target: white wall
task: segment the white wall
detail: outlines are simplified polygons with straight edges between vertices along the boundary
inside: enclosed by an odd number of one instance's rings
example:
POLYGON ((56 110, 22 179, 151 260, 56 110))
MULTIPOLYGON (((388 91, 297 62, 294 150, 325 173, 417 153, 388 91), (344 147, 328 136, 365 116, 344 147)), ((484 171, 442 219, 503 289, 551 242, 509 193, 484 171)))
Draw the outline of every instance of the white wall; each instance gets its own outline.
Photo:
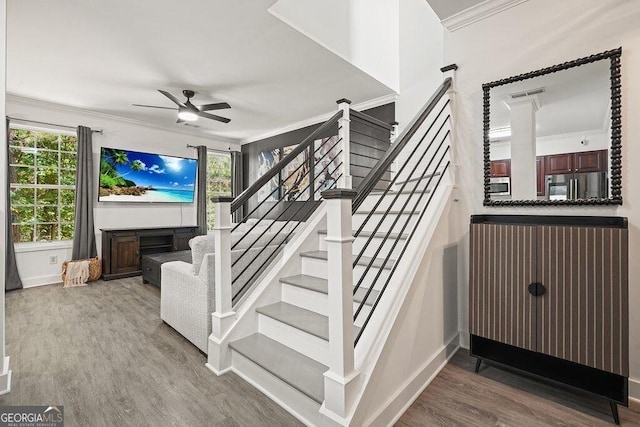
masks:
MULTIPOLYGON (((544 156, 548 155, 590 151, 610 149, 610 136, 606 131, 601 132, 587 132, 572 134, 564 134, 545 137, 538 137, 536 140, 536 156, 544 156), (587 144, 585 145, 580 142, 586 137, 587 144)), ((496 160, 507 159, 511 158, 510 140, 491 142, 490 155, 490 160, 496 160)))
MULTIPOLYGON (((5 351, 5 297, 4 293, 5 285, 5 254, 6 230, 4 226, 6 219, 5 204, 7 195, 5 185, 7 174, 7 152, 4 148, 6 145, 6 137, 5 132, 0 132, 0 146, 4 147, 0 151, 0 173, 2 185, 0 187, 0 224, 4 224, 0 228, 0 296, 0 395, 10 391, 10 387, 11 373, 8 369, 9 361, 5 351)), ((0 0, 0 49, 2 61, 0 68, 0 117, 5 117, 6 77, 6 0, 0 0)))
POLYGON ((398 0, 325 0, 321 2, 310 0, 279 0, 268 11, 286 23, 395 91, 398 90, 398 0))
POLYGON ((399 43, 400 87, 399 96, 396 102, 396 120, 400 131, 406 126, 427 101, 444 79, 440 69, 443 65, 443 29, 439 19, 425 0, 401 0, 399 7, 399 43))
MULTIPOLYGON (((7 99, 7 114, 11 117, 73 126, 82 125, 103 130, 103 134, 94 134, 93 141, 96 199, 94 203, 94 214, 98 252, 101 253, 101 228, 176 226, 187 226, 196 224, 195 204, 162 204, 97 202, 97 193, 100 147, 129 149, 185 157, 196 158, 196 151, 185 145, 206 145, 211 148, 227 150, 230 144, 182 133, 168 131, 113 117, 73 108, 14 97, 7 99)), ((71 243, 49 242, 51 243, 18 244, 16 249, 18 268, 25 287, 60 282, 61 263, 71 258, 71 243), (50 264, 50 257, 57 257, 57 261, 50 264)), ((234 150, 240 149, 238 145, 231 145, 234 150)))
MULTIPOLYGON (((603 2, 599 0, 537 0, 526 2, 518 6, 453 32, 445 32, 445 63, 457 63, 457 109, 456 113, 459 168, 458 180, 462 212, 461 228, 468 228, 469 215, 477 213, 563 215, 616 215, 629 217, 630 247, 630 391, 630 395, 640 399, 640 264, 632 261, 640 257, 640 193, 633 187, 640 179, 640 169, 634 166, 640 159, 640 120, 640 51, 640 2, 633 0, 619 0, 603 2), (623 46, 622 63, 623 206, 619 207, 531 208, 486 208, 482 206, 483 193, 482 84, 614 48, 623 46)), ((461 305, 459 322, 462 331, 468 331, 468 234, 461 243, 460 263, 461 305)))

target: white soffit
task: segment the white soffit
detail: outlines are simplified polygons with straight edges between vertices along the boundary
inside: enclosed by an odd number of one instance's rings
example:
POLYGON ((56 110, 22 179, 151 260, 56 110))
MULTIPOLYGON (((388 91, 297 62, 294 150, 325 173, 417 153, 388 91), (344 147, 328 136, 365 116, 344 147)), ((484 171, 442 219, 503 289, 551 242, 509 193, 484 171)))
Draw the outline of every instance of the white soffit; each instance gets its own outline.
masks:
POLYGON ((450 31, 455 31, 462 28, 501 12, 525 2, 529 0, 487 0, 481 3, 464 10, 444 19, 441 21, 445 28, 450 31))

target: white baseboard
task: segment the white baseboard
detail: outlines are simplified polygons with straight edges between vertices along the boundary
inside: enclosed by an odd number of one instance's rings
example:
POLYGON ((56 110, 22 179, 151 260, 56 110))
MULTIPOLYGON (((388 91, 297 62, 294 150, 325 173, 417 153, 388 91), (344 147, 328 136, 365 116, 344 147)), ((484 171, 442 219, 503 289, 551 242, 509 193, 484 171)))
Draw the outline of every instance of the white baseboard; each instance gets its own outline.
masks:
POLYGON ((10 358, 8 356, 4 358, 1 368, 0 377, 0 395, 6 394, 11 391, 11 376, 12 372, 9 368, 9 362, 10 358))
POLYGON ((470 336, 469 332, 463 331, 459 331, 460 341, 460 347, 465 349, 468 350, 470 349, 470 336))
POLYGON ((217 376, 221 376, 227 373, 232 371, 232 369, 231 367, 224 369, 220 371, 216 370, 211 364, 207 363, 205 363, 205 367, 206 367, 213 372, 217 376))
POLYGON ((629 378, 629 397, 635 400, 636 400, 640 401, 640 379, 637 379, 629 378))
POLYGON ((60 283, 62 282, 61 277, 61 273, 59 274, 51 275, 26 278, 21 278, 22 280, 23 288, 29 288, 48 285, 60 283))
POLYGON ((381 410, 367 420, 364 425, 389 426, 394 425, 406 411, 440 372, 459 348, 459 335, 456 335, 426 362, 398 391, 383 405, 381 410))

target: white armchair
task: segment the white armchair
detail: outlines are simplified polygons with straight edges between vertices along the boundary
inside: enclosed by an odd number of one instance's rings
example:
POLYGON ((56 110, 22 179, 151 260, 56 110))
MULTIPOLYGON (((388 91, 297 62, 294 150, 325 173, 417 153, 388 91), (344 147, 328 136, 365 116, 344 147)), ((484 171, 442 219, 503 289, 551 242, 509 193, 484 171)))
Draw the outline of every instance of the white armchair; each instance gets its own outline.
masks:
MULTIPOLYGON (((195 237, 190 243, 192 251, 192 265, 182 261, 167 262, 161 265, 161 319, 172 327, 206 354, 208 350, 208 338, 211 333, 211 313, 215 310, 214 299, 214 272, 213 235, 195 237)), ((266 232, 254 246, 252 242, 257 238, 250 235, 245 237, 231 253, 232 263, 241 257, 232 270, 232 279, 240 274, 233 286, 234 294, 248 282, 253 281, 260 275, 259 271, 265 267, 264 263, 286 237, 285 233, 266 232), (246 254, 242 255, 250 245, 252 246, 246 254)), ((233 233, 231 237, 232 245, 242 237, 242 233, 233 233)), ((263 229, 252 233, 262 233, 263 229)))

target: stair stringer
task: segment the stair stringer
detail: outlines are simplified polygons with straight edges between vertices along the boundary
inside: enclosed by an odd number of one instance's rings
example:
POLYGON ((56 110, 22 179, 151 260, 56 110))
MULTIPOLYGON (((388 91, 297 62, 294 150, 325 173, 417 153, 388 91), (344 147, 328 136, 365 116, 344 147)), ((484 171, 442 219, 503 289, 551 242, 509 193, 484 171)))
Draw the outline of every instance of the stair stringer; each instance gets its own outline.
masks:
POLYGON ((224 368, 218 371, 209 362, 206 366, 218 376, 230 371, 235 373, 262 392, 306 425, 323 426, 336 426, 333 422, 319 413, 320 405, 293 389, 232 350, 229 343, 248 336, 259 331, 258 315, 256 308, 281 301, 281 287, 279 278, 297 274, 301 271, 301 253, 318 249, 318 230, 326 228, 326 202, 323 202, 295 235, 291 241, 286 244, 282 252, 269 269, 245 295, 234 308, 236 312, 236 320, 224 337, 218 342, 210 335, 209 340, 209 360, 218 353, 224 368))
POLYGON ((356 348, 355 358, 356 366, 363 378, 362 387, 347 421, 347 425, 392 425, 436 375, 458 348, 457 303, 457 267, 452 264, 457 252, 456 242, 450 237, 456 234, 457 224, 453 207, 453 185, 445 179, 442 183, 408 247, 386 291, 369 323, 356 348))

